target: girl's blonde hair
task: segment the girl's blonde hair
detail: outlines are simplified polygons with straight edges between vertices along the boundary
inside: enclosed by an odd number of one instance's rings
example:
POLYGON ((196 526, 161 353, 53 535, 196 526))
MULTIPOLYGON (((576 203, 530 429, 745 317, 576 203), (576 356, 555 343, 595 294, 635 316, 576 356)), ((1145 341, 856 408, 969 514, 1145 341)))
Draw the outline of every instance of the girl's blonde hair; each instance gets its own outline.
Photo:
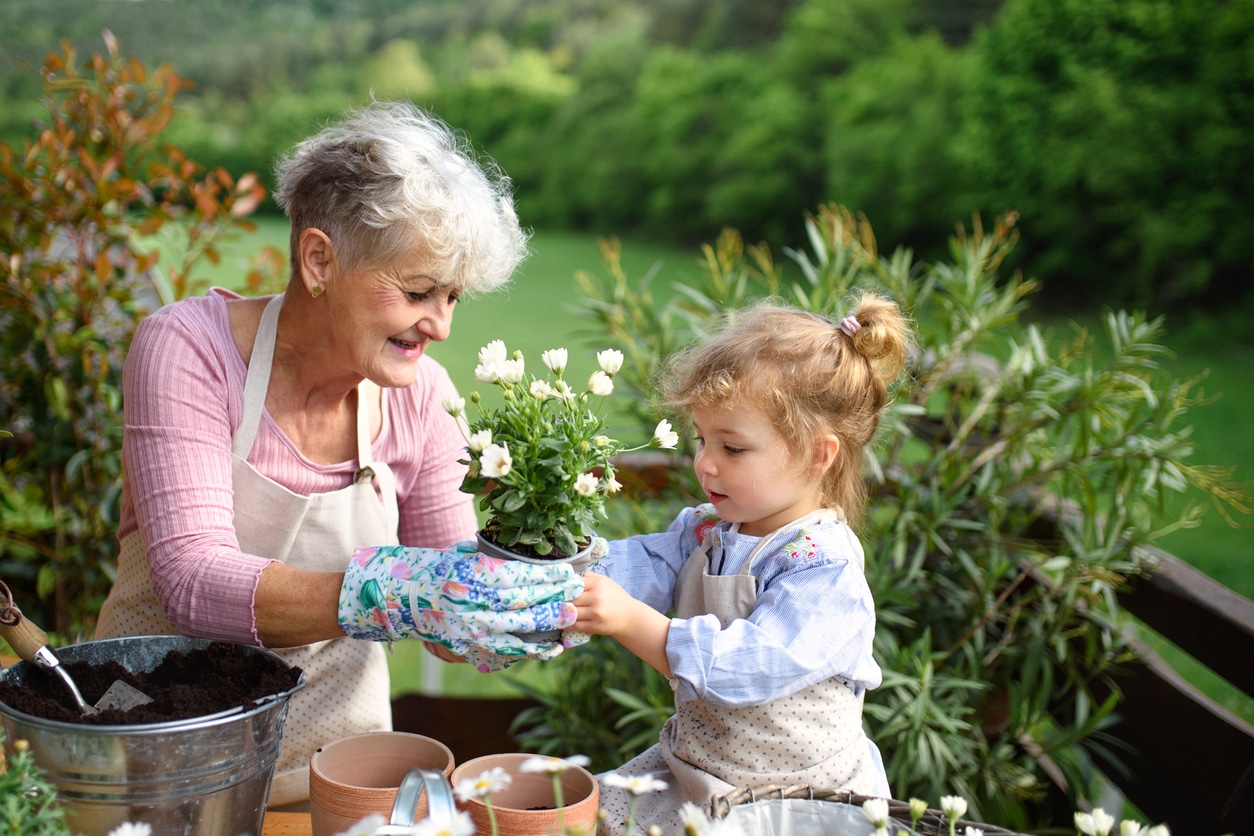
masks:
POLYGON ((861 469, 863 450, 872 440, 889 397, 889 386, 904 369, 913 330, 895 302, 865 291, 856 300, 853 314, 860 326, 850 337, 836 321, 769 300, 727 315, 720 329, 705 340, 671 357, 658 383, 663 404, 689 417, 694 409, 733 409, 746 405, 762 410, 796 455, 808 460, 819 438, 832 434, 840 441, 835 461, 822 478, 822 504, 842 508, 850 524, 858 520, 866 495, 861 469))

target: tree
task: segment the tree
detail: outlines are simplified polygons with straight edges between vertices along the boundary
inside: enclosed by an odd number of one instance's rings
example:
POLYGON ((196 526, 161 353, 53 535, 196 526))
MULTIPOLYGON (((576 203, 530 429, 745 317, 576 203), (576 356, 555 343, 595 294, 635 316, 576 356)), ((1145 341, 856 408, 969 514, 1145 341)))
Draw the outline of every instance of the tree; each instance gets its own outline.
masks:
POLYGON ((1016 210, 1037 234, 1023 254, 1056 298, 1082 304, 1096 301, 1094 293, 1155 310, 1225 296, 1248 284, 1254 253, 1254 209, 1247 197, 1254 185, 1254 156, 1247 138, 1254 129, 1248 93, 1254 83, 1254 3, 1196 0, 1010 0, 993 25, 974 40, 975 61, 959 153, 973 204, 982 212, 1016 210))

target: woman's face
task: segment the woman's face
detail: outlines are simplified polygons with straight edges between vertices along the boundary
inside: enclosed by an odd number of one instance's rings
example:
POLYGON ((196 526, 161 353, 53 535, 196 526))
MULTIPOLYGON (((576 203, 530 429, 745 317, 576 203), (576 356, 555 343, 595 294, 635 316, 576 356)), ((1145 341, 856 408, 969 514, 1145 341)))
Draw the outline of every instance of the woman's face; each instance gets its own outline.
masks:
POLYGON ((359 372, 382 387, 401 387, 410 385, 415 380, 417 364, 430 342, 446 340, 450 333, 453 310, 462 290, 442 284, 440 271, 421 249, 416 248, 389 265, 364 265, 343 275, 328 295, 334 298, 331 327, 345 346, 359 372))

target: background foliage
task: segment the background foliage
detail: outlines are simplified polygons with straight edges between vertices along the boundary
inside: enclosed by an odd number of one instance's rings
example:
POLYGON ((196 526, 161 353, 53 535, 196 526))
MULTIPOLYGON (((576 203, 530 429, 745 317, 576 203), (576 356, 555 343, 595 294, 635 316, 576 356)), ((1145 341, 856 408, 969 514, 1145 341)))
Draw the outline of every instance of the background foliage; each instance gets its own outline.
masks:
MULTIPOLYGON (((567 5, 487 5, 417 4, 408 10, 444 39, 407 45, 368 17, 312 37, 335 4, 282 7, 298 72, 240 77, 241 99, 207 87, 171 120, 179 76, 124 59, 113 42, 78 70, 73 51, 53 56, 39 74, 40 130, 0 150, 3 272, 0 425, 15 433, 0 446, 0 506, 6 579, 23 572, 50 603, 44 622, 65 634, 84 633, 110 579, 118 479, 118 370, 137 317, 150 305, 193 291, 189 263, 217 258, 216 242, 258 204, 259 185, 240 171, 268 169, 272 152, 362 96, 372 70, 308 57, 307 47, 369 56, 452 117, 517 175, 530 219, 558 217, 583 230, 609 223, 688 241, 704 235, 703 274, 672 299, 655 297, 622 270, 611 241, 607 276, 584 278, 592 323, 620 340, 645 415, 650 369, 720 309, 774 293, 816 310, 836 311, 853 283, 896 295, 920 322, 921 352, 876 456, 867 462, 878 500, 865 532, 883 628, 876 639, 887 677, 866 711, 899 796, 960 792, 975 800, 980 817, 1014 827, 1046 818, 1044 763, 1056 765, 1078 795, 1092 788, 1089 757, 1113 706, 1092 703, 1088 684, 1109 672, 1126 651, 1109 628, 1120 620, 1111 591, 1138 563, 1133 548, 1193 519, 1192 510, 1166 514, 1168 498, 1187 484, 1240 503, 1214 471, 1190 465, 1192 446, 1180 420, 1195 404, 1193 383, 1162 372, 1159 323, 1136 313, 1111 313, 1100 345, 1083 333, 1060 338, 1015 324, 1033 284, 1017 278, 1012 215, 986 233, 976 225, 940 246, 958 198, 975 183, 992 193, 1025 176, 1030 186, 1016 196, 1038 225, 1057 209, 1059 246, 1080 241, 1094 259, 1127 258, 1161 303, 1165 276, 1204 276, 1209 290, 1245 244, 1184 246, 1170 236, 1225 231, 1201 217, 1203 208, 1229 207, 1232 229, 1242 229, 1248 208, 1225 202, 1244 187, 1229 130, 1247 117, 1239 92, 1249 68, 1238 56, 1248 2, 1207 17, 1200 2, 1091 4, 1096 45, 1078 47, 1062 19, 1021 26, 1022 47, 1001 56, 991 45, 1017 0, 970 42, 928 31, 923 5, 841 2, 790 3, 772 25, 732 26, 747 7, 730 5, 725 16, 651 16, 648 7, 589 2, 572 15, 567 5), (1131 230, 1169 186, 1136 167, 1159 163, 1169 143, 1088 167, 1094 146, 1047 180, 1039 167, 1068 161, 1049 131, 1084 133, 1111 110, 1091 108, 1095 69, 1121 51, 1146 49, 1147 36, 1219 39, 1203 60, 1191 46, 1178 62, 1203 61, 1220 83, 1208 147, 1231 175, 1203 199, 1183 192, 1162 203, 1164 221, 1140 239, 1131 230), (881 256, 868 224, 824 202, 798 240, 771 247, 745 243, 786 232, 803 213, 795 201, 844 193, 825 170, 864 184, 868 204, 892 182, 916 210, 897 214, 902 233, 944 215, 918 237, 925 260, 905 249, 881 256), (1086 91, 1052 116, 977 107, 966 93, 981 65, 1005 74, 987 94, 1049 108, 1057 98, 1044 82, 1068 79, 1086 91), (175 269, 155 274, 140 241, 175 219, 186 233, 175 269), (1067 495, 1083 513, 1042 519, 1040 501, 1067 495), (964 169, 1005 158, 1021 167, 983 180, 964 169), (544 34, 571 31, 575 19, 587 23, 580 52, 544 34), (1020 78, 1014 65, 1040 40, 1046 45, 1020 78), (1185 274, 1173 259, 1186 250, 1206 263, 1185 274), (191 161, 192 146, 231 168, 207 168, 191 161), (1033 206, 1025 196, 1049 182, 1052 199, 1033 206), (1126 188, 1095 188, 1120 171, 1126 188), (742 220, 750 233, 720 232, 742 220)), ((667 712, 667 688, 601 642, 558 691, 571 716, 623 724, 601 752, 609 759, 646 740, 667 712)), ((596 742, 587 729, 552 720, 532 732, 536 744, 586 752, 596 742)), ((1171 123, 1162 84, 1130 99, 1159 106, 1170 138, 1198 137, 1198 122, 1171 123)), ((239 48, 239 63, 286 61, 284 52, 239 48)), ((1074 288, 1119 284, 1098 271, 1074 288)), ((1077 275, 1044 279, 1057 297, 1077 275)), ((100 8, 166 10, 146 0, 100 8)), ((405 20, 404 10, 381 3, 371 8, 405 20)), ((1114 66, 1108 91, 1126 90, 1114 66)), ((199 5, 168 4, 192 18, 199 5)))
MULTIPOLYGON (((359 0, 331 2, 14 0, 0 7, 0 51, 35 65, 64 36, 84 50, 95 49, 106 26, 152 67, 165 60, 194 84, 170 137, 191 156, 234 173, 269 172, 275 155, 331 116, 369 97, 409 96, 470 133, 517 181, 524 220, 533 226, 635 236, 694 246, 728 227, 778 248, 800 244, 798 216, 824 200, 865 211, 884 242, 909 244, 923 259, 943 258, 954 221, 1018 211, 1033 238, 1007 257, 1046 288, 1036 304, 1069 311, 1101 301, 1159 312, 1197 306, 1222 311, 1233 334, 1249 338, 1250 272, 1254 259, 1254 148, 1246 139, 1254 128, 1254 0, 789 0, 778 3, 622 0, 359 0)), ((17 68, 0 67, 0 137, 25 132, 39 90, 17 68)))

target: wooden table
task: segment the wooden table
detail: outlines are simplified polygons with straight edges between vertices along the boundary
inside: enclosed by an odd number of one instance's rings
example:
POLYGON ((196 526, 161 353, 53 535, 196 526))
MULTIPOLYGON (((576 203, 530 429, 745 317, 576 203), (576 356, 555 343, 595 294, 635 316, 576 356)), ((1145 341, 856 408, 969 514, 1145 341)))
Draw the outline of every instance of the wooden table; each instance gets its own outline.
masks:
POLYGON ((263 822, 263 828, 261 836, 312 836, 310 813, 272 812, 266 815, 263 822))

